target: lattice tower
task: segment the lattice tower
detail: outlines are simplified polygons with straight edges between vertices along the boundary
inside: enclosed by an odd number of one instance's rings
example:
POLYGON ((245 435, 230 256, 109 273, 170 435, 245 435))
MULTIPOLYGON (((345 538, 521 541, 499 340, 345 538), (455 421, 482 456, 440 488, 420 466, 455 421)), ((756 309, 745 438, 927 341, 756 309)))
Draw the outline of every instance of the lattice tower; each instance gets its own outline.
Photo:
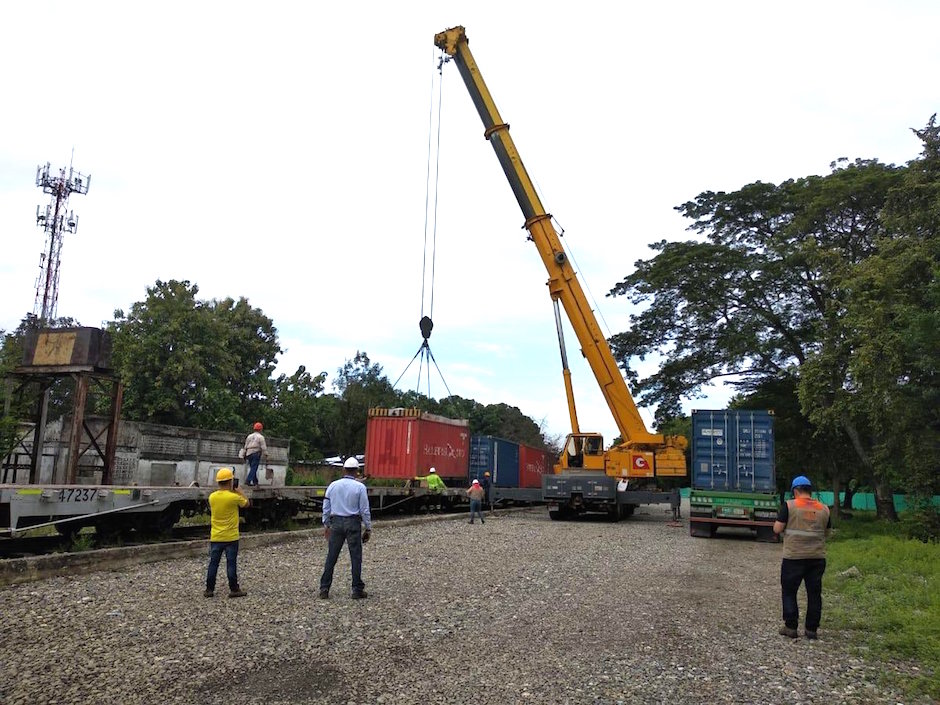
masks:
POLYGON ((71 210, 66 214, 69 196, 73 193, 87 194, 90 183, 90 177, 77 172, 70 166, 67 174, 64 168, 59 170, 58 176, 53 176, 49 162, 44 166, 37 167, 36 185, 52 197, 43 211, 41 206, 37 206, 37 223, 47 234, 45 248, 40 256, 39 273, 37 278, 34 313, 43 322, 55 319, 57 309, 59 274, 63 233, 76 233, 78 219, 71 210))

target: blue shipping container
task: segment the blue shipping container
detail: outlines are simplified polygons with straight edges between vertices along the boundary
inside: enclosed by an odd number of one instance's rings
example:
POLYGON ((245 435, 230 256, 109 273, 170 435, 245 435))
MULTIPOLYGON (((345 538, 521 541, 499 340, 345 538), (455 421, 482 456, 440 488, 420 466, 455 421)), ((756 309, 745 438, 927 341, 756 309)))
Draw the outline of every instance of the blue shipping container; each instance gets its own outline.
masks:
POLYGON ((470 440, 470 452, 469 475, 470 480, 476 479, 483 480, 484 472, 491 472, 491 485, 503 487, 519 487, 519 445, 513 442, 491 436, 479 436, 473 435, 470 440))
POLYGON ((739 492, 776 492, 774 449, 774 416, 768 411, 710 410, 693 410, 692 415, 692 488, 699 489, 739 492))

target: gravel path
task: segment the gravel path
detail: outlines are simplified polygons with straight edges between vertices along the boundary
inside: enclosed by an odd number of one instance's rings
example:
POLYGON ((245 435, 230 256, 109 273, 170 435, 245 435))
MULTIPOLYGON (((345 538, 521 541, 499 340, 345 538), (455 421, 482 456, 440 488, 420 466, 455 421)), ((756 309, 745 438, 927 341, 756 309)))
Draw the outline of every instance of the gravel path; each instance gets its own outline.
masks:
POLYGON ((117 572, 54 579, 0 590, 0 702, 9 704, 58 703, 192 703, 198 705, 325 703, 427 704, 432 703, 899 703, 904 699, 877 684, 881 671, 901 666, 873 665, 857 659, 823 623, 818 643, 777 636, 779 547, 747 540, 692 540, 686 528, 669 528, 662 508, 652 507, 621 523, 549 521, 543 510, 496 516, 481 527, 456 518, 405 527, 379 526, 366 550, 364 577, 371 597, 360 602, 349 599, 348 556, 340 559, 330 601, 315 599, 326 544, 319 536, 296 543, 241 551, 239 567, 248 598, 227 599, 222 566, 216 598, 202 597, 206 559, 177 559, 117 572))

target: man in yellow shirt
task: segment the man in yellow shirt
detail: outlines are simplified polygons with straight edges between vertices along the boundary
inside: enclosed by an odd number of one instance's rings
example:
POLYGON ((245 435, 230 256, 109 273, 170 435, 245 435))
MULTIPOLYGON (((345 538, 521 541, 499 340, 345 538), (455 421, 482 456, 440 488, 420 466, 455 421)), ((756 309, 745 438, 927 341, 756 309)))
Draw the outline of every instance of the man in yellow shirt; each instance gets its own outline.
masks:
POLYGON ((218 569, 223 551, 225 554, 230 598, 246 596, 247 592, 240 588, 237 573, 237 559, 239 544, 239 508, 249 507, 250 502, 240 488, 234 487, 234 474, 232 468, 220 468, 216 478, 220 488, 211 493, 208 499, 211 512, 211 524, 209 562, 206 584, 205 597, 213 597, 218 569))

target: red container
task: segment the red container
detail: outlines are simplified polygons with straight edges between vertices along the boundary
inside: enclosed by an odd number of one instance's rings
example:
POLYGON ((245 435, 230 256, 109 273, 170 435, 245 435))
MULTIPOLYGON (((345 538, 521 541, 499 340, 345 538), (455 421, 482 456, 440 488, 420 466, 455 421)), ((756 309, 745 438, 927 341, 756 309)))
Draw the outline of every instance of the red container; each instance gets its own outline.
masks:
POLYGON ((519 468, 520 488, 540 488, 542 484, 542 474, 552 474, 555 458, 551 453, 520 444, 519 449, 519 468))
POLYGON ((430 468, 434 466, 437 475, 445 479, 466 481, 468 474, 469 452, 469 422, 465 420, 456 420, 419 411, 415 409, 370 409, 367 421, 365 460, 365 472, 372 477, 406 479, 427 475, 430 468))

